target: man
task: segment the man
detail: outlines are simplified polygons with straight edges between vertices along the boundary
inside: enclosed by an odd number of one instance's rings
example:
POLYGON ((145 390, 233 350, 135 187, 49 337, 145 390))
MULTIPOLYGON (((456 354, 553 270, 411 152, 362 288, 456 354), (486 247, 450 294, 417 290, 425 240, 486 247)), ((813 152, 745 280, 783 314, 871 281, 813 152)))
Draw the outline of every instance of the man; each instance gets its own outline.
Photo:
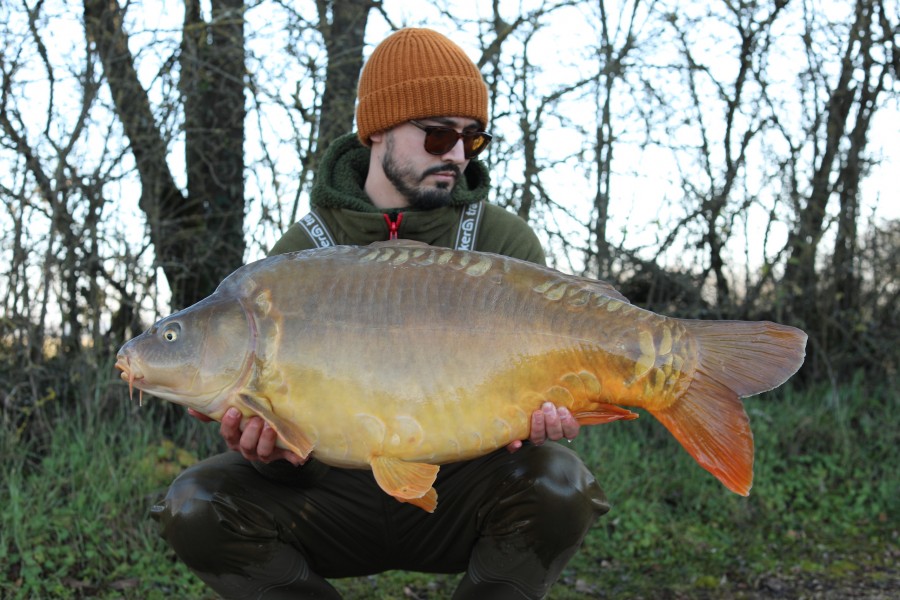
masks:
MULTIPOLYGON (((194 572, 225 598, 339 598, 326 578, 356 576, 397 569, 442 573, 466 572, 453 598, 513 599, 544 598, 598 516, 608 510, 602 491, 581 461, 563 445, 543 442, 576 437, 579 426, 567 409, 547 403, 533 414, 529 443, 518 442, 479 459, 442 466, 435 484, 441 503, 433 514, 383 495, 369 471, 332 468, 276 447, 276 433, 258 418, 250 419, 241 430, 241 416, 234 408, 222 418, 221 433, 232 451, 206 460, 183 472, 153 511, 165 539, 194 572)), ((404 29, 383 40, 370 57, 359 80, 358 132, 337 140, 326 153, 312 193, 313 212, 287 232, 271 251, 279 253, 333 244, 363 244, 400 237, 448 247, 468 247, 543 263, 543 253, 534 232, 519 218, 485 202, 490 182, 485 167, 474 158, 487 146, 487 91, 478 69, 458 46, 443 36, 427 29, 404 29)))

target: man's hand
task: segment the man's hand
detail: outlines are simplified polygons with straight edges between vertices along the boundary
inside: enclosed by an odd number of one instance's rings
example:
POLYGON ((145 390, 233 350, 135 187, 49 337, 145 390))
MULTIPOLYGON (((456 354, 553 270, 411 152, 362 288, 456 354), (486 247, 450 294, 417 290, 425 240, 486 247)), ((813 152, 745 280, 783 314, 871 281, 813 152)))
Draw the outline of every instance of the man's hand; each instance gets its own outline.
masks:
MULTIPOLYGON (((241 426, 242 416, 239 410, 232 407, 223 415, 220 425, 220 433, 230 450, 239 451, 246 460, 267 463, 279 460, 286 460, 295 466, 303 465, 307 460, 288 450, 276 446, 277 433, 269 424, 259 417, 255 416, 248 419, 242 431, 241 426)), ((210 422, 211 418, 190 408, 188 413, 204 422, 210 422)))
MULTIPOLYGON (((563 438, 570 440, 574 439, 579 433, 580 425, 567 408, 563 407, 557 407, 549 402, 545 402, 540 409, 535 410, 532 414, 529 441, 535 445, 540 445, 548 440, 557 441, 563 438)), ((508 452, 514 452, 522 447, 524 441, 516 440, 507 445, 508 452)))

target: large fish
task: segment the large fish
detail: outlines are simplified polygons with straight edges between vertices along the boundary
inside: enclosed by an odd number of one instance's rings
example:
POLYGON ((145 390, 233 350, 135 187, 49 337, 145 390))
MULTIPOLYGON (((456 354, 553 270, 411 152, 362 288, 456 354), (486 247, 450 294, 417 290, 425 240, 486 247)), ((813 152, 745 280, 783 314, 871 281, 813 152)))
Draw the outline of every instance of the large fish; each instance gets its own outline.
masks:
POLYGON ((161 320, 121 348, 116 365, 129 386, 219 419, 230 406, 263 418, 279 433, 279 445, 334 466, 371 469, 382 490, 400 500, 433 511, 438 500, 432 485, 441 464, 474 458, 529 436, 530 414, 545 401, 567 407, 583 426, 637 417, 621 406, 641 407, 660 420, 698 462, 734 492, 747 495, 752 484, 753 438, 740 398, 777 387, 798 370, 804 358, 806 334, 795 328, 768 322, 703 321, 669 318, 633 306, 608 284, 499 255, 442 249, 403 240, 362 247, 340 246, 273 256, 240 268, 224 280, 210 297, 161 320))

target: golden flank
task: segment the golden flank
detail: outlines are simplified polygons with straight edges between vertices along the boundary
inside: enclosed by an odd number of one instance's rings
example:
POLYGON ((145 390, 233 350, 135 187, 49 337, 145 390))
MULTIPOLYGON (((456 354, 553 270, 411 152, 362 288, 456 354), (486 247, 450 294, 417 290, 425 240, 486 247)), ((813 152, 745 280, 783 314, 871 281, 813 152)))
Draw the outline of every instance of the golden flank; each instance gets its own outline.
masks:
POLYGON ((698 463, 734 492, 746 495, 752 485, 753 438, 741 398, 771 389, 785 382, 803 363, 806 335, 796 328, 768 322, 703 321, 669 318, 633 306, 608 284, 499 255, 452 250, 401 240, 363 247, 341 246, 274 256, 240 268, 224 280, 212 296, 162 320, 121 348, 116 366, 130 386, 218 419, 233 405, 246 416, 259 415, 278 432, 280 445, 333 466, 371 469, 380 487, 393 497, 433 512, 438 500, 432 485, 441 464, 471 459, 528 437, 531 413, 545 401, 568 408, 583 426, 637 417, 622 406, 642 407, 665 425, 698 463))

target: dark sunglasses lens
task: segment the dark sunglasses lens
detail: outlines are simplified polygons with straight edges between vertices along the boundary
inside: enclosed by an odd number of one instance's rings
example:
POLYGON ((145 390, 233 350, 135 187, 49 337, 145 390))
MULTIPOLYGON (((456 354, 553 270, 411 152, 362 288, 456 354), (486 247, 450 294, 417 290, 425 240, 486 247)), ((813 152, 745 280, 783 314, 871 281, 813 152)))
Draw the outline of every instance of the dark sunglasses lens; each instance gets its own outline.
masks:
POLYGON ((442 155, 450 152, 460 139, 463 139, 465 157, 469 159, 474 157, 486 148, 493 137, 483 132, 477 132, 461 134, 454 129, 442 127, 427 127, 425 141, 425 151, 435 155, 442 155))
POLYGON ((426 130, 425 145, 426 152, 439 155, 449 152, 457 142, 459 138, 458 132, 450 128, 434 127, 426 130))

